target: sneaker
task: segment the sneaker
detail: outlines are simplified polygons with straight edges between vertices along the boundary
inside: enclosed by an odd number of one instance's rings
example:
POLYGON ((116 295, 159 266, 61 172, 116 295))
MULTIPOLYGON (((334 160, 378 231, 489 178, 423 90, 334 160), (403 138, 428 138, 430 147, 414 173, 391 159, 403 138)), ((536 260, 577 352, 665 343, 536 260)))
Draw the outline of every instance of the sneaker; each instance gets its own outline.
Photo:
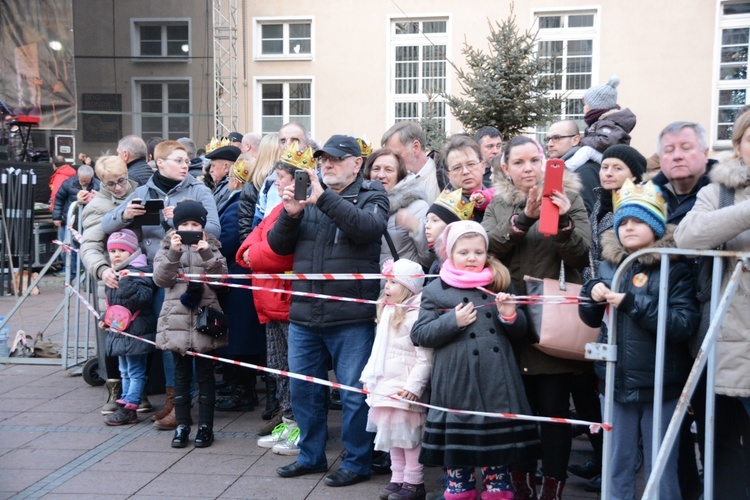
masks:
POLYGON ((295 426, 289 434, 287 440, 278 444, 274 445, 272 449, 273 453, 281 455, 299 455, 300 451, 298 444, 300 433, 299 428, 295 426))
POLYGON ((127 405, 124 407, 118 408, 118 410, 111 414, 105 417, 105 423, 110 426, 116 426, 134 424, 138 424, 138 418, 134 407, 128 408, 135 405, 127 405))
MULTIPOLYGON (((402 485, 400 490, 389 495, 388 500, 424 500, 426 496, 426 491, 423 483, 417 484, 411 484, 404 482, 402 485)), ((511 497, 512 499, 512 492, 511 497)))
POLYGON ((390 495, 399 491, 401 488, 402 483, 398 483, 390 482, 387 486, 380 491, 379 496, 380 500, 387 500, 390 495))
POLYGON ((297 427, 296 422, 290 419, 282 418, 282 422, 274 428, 270 435, 264 436, 257 440, 257 445, 266 448, 272 448, 277 444, 282 443, 286 440, 293 429, 297 427))

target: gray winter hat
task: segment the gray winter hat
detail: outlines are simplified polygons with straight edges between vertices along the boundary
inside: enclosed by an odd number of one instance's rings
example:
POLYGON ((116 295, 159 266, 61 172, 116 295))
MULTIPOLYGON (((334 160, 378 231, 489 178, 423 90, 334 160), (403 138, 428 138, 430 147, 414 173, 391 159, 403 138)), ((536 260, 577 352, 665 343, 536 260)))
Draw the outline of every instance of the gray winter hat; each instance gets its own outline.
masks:
POLYGON ((608 110, 614 108, 617 103, 618 97, 617 87, 621 80, 616 76, 612 76, 606 84, 593 87, 587 90, 583 97, 584 101, 588 105, 590 109, 603 109, 608 110))

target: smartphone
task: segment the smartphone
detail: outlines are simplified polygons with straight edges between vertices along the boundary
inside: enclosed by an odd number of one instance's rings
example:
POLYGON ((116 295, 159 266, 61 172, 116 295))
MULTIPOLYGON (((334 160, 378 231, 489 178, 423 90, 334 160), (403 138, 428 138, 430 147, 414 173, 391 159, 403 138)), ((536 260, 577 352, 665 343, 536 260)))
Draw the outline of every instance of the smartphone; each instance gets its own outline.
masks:
POLYGON ((160 199, 153 199, 149 200, 141 201, 141 203, 146 209, 146 213, 151 213, 158 212, 164 209, 164 200, 160 199))
POLYGON ((559 159, 549 159, 546 164, 544 175, 543 194, 540 219, 539 224, 539 232, 547 237, 558 234, 559 218, 559 208, 552 202, 550 197, 554 191, 563 191, 563 176, 565 168, 565 162, 559 159))
POLYGON ((182 244, 188 245, 192 245, 197 244, 202 239, 203 235, 203 231, 196 231, 178 230, 177 233, 181 238, 182 244))
POLYGON ((305 200, 307 197, 307 192, 310 182, 308 174, 305 170, 296 170, 294 177, 294 200, 305 200))

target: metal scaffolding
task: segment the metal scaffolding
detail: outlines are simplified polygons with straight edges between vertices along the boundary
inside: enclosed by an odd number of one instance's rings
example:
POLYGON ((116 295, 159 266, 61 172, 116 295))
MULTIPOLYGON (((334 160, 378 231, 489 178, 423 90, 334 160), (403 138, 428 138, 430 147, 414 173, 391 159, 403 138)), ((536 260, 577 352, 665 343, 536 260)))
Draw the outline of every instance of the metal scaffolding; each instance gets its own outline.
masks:
POLYGON ((238 130, 239 101, 238 96, 238 66, 237 37, 238 17, 237 0, 213 0, 213 41, 215 117, 214 126, 214 137, 227 136, 230 132, 238 130))

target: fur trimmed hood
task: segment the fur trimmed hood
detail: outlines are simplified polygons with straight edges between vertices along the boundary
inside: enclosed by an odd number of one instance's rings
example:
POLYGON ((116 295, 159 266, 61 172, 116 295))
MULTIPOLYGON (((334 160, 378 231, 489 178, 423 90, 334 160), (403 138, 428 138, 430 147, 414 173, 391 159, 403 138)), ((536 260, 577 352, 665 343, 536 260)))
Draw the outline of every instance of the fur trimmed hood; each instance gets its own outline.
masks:
POLYGON ((731 158, 714 166, 709 173, 709 177, 712 182, 720 183, 731 189, 738 190, 750 185, 750 169, 741 159, 735 158, 731 158))
POLYGON ((427 196, 422 186, 418 181, 416 176, 410 173, 388 192, 388 196, 390 205, 390 215, 396 213, 399 209, 406 208, 415 201, 422 200, 427 201, 427 196))
MULTIPOLYGON (((614 228, 603 233, 601 237, 602 259, 610 262, 617 266, 627 257, 630 255, 615 236, 614 228)), ((674 238, 675 225, 668 224, 664 235, 661 239, 657 240, 651 248, 676 248, 676 244, 674 238)), ((658 254, 654 253, 650 253, 641 256, 637 259, 639 263, 645 266, 652 267, 660 263, 660 258, 658 254)), ((680 255, 671 255, 670 259, 677 262, 680 259, 680 255)))
MULTIPOLYGON (((517 206, 525 203, 527 196, 515 187, 510 177, 503 172, 501 168, 494 173, 494 184, 495 194, 494 199, 500 199, 504 204, 512 206, 517 206)), ((564 191, 579 194, 582 188, 582 184, 578 175, 566 169, 564 173, 563 182, 563 187, 564 191)), ((537 185, 541 193, 544 177, 543 174, 537 185)))

